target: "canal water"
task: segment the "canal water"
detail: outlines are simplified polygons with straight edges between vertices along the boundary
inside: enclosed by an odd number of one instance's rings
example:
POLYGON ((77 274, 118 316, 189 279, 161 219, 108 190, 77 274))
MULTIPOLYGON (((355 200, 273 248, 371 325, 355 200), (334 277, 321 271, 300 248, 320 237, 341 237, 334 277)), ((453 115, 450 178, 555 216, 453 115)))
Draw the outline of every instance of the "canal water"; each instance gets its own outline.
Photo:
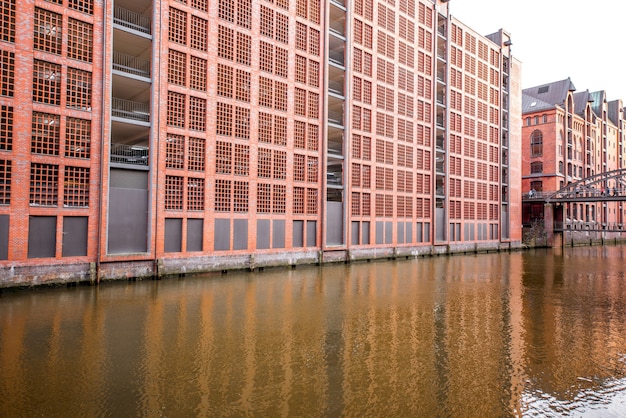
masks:
POLYGON ((96 417, 100 416, 233 417, 379 417, 626 416, 626 247, 612 246, 429 258, 235 273, 149 281, 14 292, 5 290, 0 296, 0 417, 96 417))

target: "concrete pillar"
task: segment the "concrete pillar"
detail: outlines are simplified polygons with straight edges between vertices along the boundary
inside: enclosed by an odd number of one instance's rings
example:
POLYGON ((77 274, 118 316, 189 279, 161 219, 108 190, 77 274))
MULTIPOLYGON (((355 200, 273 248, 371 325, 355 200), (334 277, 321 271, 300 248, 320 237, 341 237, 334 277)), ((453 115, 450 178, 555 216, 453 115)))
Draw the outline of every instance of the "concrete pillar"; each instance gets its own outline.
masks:
POLYGON ((550 203, 544 203, 544 231, 546 235, 546 242, 547 246, 552 247, 554 246, 554 206, 550 203))

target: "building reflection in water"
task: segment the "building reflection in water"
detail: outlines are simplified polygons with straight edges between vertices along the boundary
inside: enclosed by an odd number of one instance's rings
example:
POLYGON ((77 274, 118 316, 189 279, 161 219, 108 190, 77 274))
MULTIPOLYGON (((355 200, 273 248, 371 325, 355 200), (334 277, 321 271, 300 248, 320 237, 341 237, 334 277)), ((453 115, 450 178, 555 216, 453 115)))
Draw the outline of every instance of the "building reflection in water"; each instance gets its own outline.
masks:
POLYGON ((626 287, 623 270, 624 249, 620 247, 591 247, 560 251, 474 255, 267 271, 262 273, 190 278, 1 294, 0 305, 0 410, 23 415, 72 416, 123 415, 254 416, 505 416, 551 408, 574 409, 587 402, 580 393, 593 393, 596 399, 623 376, 626 347, 626 287))

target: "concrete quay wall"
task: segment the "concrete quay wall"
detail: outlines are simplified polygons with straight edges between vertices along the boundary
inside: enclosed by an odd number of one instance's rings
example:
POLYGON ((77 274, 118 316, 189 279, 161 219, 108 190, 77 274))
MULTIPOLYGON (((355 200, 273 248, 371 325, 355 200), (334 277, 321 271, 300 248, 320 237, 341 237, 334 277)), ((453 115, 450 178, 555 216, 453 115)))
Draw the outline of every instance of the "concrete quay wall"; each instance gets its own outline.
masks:
POLYGON ((329 263, 403 259, 473 253, 512 251, 526 248, 521 242, 483 242, 479 243, 450 243, 443 245, 436 245, 376 248, 344 248, 277 253, 265 253, 217 256, 219 255, 179 258, 163 258, 156 260, 121 261, 94 263, 23 265, 11 265, 0 268, 0 288, 24 288, 51 285, 94 284, 105 281, 153 279, 214 272, 226 272, 232 270, 241 270, 254 271, 266 268, 285 267, 295 267, 301 265, 321 265, 329 263))

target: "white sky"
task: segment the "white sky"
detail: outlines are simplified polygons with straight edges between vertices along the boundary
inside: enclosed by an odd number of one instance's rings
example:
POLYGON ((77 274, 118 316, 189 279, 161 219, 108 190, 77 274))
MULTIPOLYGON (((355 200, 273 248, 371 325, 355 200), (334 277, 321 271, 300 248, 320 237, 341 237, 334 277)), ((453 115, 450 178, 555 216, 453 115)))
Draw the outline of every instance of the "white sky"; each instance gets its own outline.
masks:
POLYGON ((450 14, 480 34, 485 35, 495 32, 502 28, 511 35, 513 55, 522 62, 522 88, 532 87, 570 77, 577 91, 606 91, 608 100, 622 99, 626 106, 626 56, 623 52, 625 39, 623 35, 626 28, 626 0, 609 0, 592 2, 580 0, 449 0, 450 14))

